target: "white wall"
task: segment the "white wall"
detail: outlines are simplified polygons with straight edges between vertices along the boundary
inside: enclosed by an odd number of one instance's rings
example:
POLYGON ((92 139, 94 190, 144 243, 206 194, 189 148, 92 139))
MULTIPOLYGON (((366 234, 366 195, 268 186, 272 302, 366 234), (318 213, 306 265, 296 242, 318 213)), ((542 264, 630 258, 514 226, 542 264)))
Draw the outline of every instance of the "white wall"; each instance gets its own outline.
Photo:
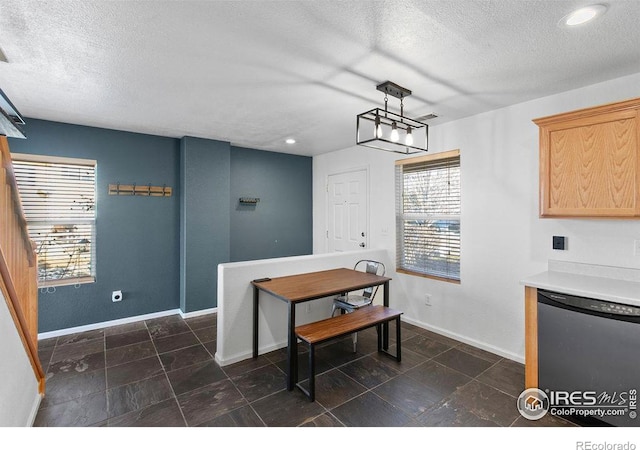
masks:
MULTIPOLYGON (((271 278, 342 267, 351 268, 360 259, 370 258, 383 262, 386 266, 390 264, 389 253, 385 250, 366 250, 362 251, 302 256, 220 264, 218 268, 218 291, 217 342, 216 361, 223 366, 252 357, 253 315, 253 289, 249 281, 267 276, 271 278)), ((288 322, 287 307, 286 302, 261 292, 259 303, 259 353, 262 354, 286 346, 288 322)), ((326 318, 330 315, 332 299, 328 298, 306 302, 296 307, 296 325, 326 318)), ((382 290, 376 296, 375 303, 382 303, 382 290)))
MULTIPOLYGON (((538 129, 531 119, 640 96, 640 73, 603 83, 535 100, 430 128, 429 153, 460 148, 461 152, 462 199, 461 236, 461 285, 394 273, 391 285, 391 305, 405 312, 403 319, 443 333, 517 360, 523 361, 524 346, 523 287, 518 283, 521 278, 546 270, 548 259, 627 267, 640 268, 640 258, 633 255, 633 239, 640 239, 640 222, 633 220, 615 220, 539 219, 538 214, 538 129), (568 236, 568 251, 551 250, 552 235, 568 236), (432 294, 432 307, 424 306, 424 293, 432 294)), ((326 180, 328 175, 351 168, 367 166, 370 172, 371 217, 370 222, 371 247, 387 249, 395 259, 395 224, 394 161, 402 156, 359 146, 314 157, 314 253, 326 252, 326 180)))
POLYGON ((0 427, 20 427, 32 425, 40 402, 40 396, 38 392, 38 384, 5 300, 0 291, 0 427))

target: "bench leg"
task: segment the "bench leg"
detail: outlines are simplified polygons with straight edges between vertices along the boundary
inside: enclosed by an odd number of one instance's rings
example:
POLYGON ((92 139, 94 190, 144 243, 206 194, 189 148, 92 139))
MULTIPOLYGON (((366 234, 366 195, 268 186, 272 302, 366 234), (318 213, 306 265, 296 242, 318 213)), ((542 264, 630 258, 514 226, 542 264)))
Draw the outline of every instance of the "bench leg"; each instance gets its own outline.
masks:
POLYGON ((388 328, 389 323, 392 319, 382 324, 376 324, 377 337, 377 341, 378 352, 384 353, 390 356, 395 358, 399 362, 401 362, 401 327, 400 316, 395 319, 396 323, 396 354, 394 355, 390 353, 387 349, 384 349, 384 340, 385 328, 389 329, 388 328))
POLYGON ((315 346, 310 344, 309 347, 309 358, 308 362, 309 370, 308 378, 309 384, 309 398, 311 402, 315 401, 315 346))
POLYGON ((296 386, 308 397, 311 402, 315 401, 315 346, 312 344, 308 344, 309 351, 308 352, 308 388, 305 388, 298 380, 298 372, 296 371, 294 383, 294 386, 296 386))
POLYGON ((401 323, 399 315, 396 319, 396 358, 398 362, 401 362, 401 323))

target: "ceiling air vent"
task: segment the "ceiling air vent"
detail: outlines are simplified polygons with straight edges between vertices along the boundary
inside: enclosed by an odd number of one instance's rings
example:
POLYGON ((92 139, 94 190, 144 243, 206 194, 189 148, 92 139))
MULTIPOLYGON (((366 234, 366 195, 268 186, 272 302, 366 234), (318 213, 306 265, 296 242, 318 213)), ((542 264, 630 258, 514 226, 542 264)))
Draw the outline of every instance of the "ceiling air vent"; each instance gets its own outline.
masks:
POLYGON ((432 113, 418 117, 418 118, 414 119, 421 122, 428 120, 433 119, 438 117, 436 114, 432 113))

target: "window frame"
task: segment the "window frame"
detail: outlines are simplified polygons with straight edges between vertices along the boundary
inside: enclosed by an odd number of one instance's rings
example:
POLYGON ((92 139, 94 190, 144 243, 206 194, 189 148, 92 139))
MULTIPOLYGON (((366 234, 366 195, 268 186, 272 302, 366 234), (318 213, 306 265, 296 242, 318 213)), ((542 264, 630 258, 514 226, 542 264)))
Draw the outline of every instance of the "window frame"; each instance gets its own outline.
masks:
MULTIPOLYGON (((88 159, 43 155, 15 153, 11 153, 13 163, 36 163, 57 165, 68 165, 93 166, 93 203, 91 208, 93 211, 93 218, 83 218, 53 217, 49 220, 45 220, 29 218, 26 210, 23 204, 23 209, 27 226, 32 242, 36 242, 31 236, 30 225, 49 223, 53 226, 68 225, 85 225, 90 224, 91 230, 90 263, 89 261, 90 275, 87 275, 55 279, 46 277, 43 279, 38 276, 38 288, 53 287, 91 283, 96 282, 96 234, 97 212, 96 208, 97 200, 97 160, 88 159)), ((13 172, 17 182, 19 177, 13 172)), ((18 189, 20 192, 20 185, 18 182, 18 189)))
MULTIPOLYGON (((455 284, 461 284, 461 270, 458 271, 458 278, 438 275, 431 273, 413 270, 403 267, 403 246, 405 245, 404 236, 404 224, 406 215, 410 215, 410 213, 405 214, 403 208, 403 200, 405 192, 404 181, 404 168, 408 166, 422 165, 431 163, 435 166, 439 165, 446 160, 453 160, 457 159, 457 166, 461 171, 461 166, 460 149, 453 150, 398 160, 395 161, 396 218, 396 272, 416 276, 443 281, 455 284)), ((439 217, 451 217, 451 220, 457 220, 461 227, 461 214, 458 215, 444 215, 439 217)), ((461 255, 461 236, 459 237, 459 250, 461 255)), ((462 203, 460 191, 460 208, 462 203)))

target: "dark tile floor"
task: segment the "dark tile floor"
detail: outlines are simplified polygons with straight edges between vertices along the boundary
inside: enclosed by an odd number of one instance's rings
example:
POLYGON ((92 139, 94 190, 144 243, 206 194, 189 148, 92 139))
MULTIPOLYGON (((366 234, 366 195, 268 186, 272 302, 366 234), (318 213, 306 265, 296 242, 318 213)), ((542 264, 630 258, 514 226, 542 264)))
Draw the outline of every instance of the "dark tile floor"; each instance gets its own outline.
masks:
MULTIPOLYGON (((375 330, 358 333, 358 352, 353 352, 350 337, 317 348, 316 402, 311 402, 297 389, 287 392, 285 384, 286 351, 280 350, 229 366, 221 367, 213 359, 216 347, 216 314, 184 320, 176 315, 40 341, 40 357, 47 375, 47 389, 35 422, 40 427, 102 426, 225 427, 311 427, 530 426, 572 426, 569 422, 550 416, 534 422, 521 418, 516 408, 516 399, 525 385, 523 365, 406 323, 402 323, 403 359, 401 363, 377 352, 375 330)), ((301 379, 306 377, 306 358, 300 357, 301 379)))

